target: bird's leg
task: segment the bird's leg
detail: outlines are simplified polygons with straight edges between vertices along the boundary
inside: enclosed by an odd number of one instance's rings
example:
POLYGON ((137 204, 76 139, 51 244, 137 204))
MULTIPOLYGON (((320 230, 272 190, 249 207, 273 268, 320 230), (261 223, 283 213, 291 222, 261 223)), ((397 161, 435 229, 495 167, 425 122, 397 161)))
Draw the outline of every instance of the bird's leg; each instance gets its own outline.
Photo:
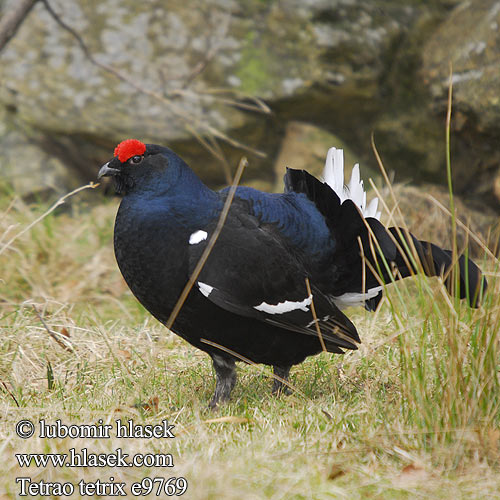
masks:
POLYGON ((219 403, 228 401, 232 390, 236 382, 235 360, 215 354, 211 354, 214 369, 216 373, 216 385, 214 394, 208 408, 215 409, 219 403))
MULTIPOLYGON (((292 393, 289 387, 280 380, 276 378, 273 379, 272 393, 277 395, 284 394, 288 395, 292 393)), ((273 368, 274 374, 282 379, 288 383, 289 374, 291 366, 283 367, 274 365, 273 368)))

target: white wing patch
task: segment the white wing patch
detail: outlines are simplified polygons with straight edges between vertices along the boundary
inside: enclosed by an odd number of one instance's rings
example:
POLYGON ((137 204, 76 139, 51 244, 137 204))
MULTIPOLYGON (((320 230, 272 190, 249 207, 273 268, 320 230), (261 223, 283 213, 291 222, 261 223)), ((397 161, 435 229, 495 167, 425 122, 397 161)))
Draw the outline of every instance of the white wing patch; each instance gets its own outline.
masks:
POLYGON ((341 310, 349 307, 364 306, 366 300, 376 297, 378 293, 382 290, 383 286, 378 286, 368 290, 366 293, 358 293, 354 292, 345 293, 339 296, 333 298, 335 305, 341 310))
POLYGON ((268 304, 265 302, 263 302, 257 306, 254 306, 255 309, 266 313, 273 314, 281 314, 293 311, 299 309, 307 312, 312 301, 312 294, 301 301, 290 301, 286 300, 275 305, 268 304))
POLYGON ((201 230, 197 230, 199 231, 194 232, 190 235, 189 242, 190 245, 198 244, 202 241, 206 240, 208 235, 206 231, 201 230))
POLYGON ((202 282, 199 282, 198 280, 197 284, 200 291, 205 297, 208 297, 213 290, 215 288, 211 286, 202 282))
POLYGON ((355 164, 352 171, 351 178, 348 185, 344 185, 344 159, 343 150, 332 147, 328 150, 323 175, 324 180, 336 193, 339 197, 342 204, 346 199, 351 199, 360 209, 364 217, 372 217, 380 220, 381 212, 377 211, 378 205, 378 198, 374 198, 367 206, 366 201, 366 192, 364 191, 363 182, 360 178, 359 164, 355 164))

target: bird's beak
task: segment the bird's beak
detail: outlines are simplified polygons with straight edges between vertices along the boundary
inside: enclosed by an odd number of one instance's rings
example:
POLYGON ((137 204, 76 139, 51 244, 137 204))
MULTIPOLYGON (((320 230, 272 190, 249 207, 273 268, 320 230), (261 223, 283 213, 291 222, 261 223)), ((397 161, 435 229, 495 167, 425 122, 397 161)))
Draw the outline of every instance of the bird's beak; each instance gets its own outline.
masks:
POLYGON ((97 177, 98 180, 106 176, 112 176, 116 175, 120 172, 118 169, 112 168, 109 167, 109 162, 108 162, 102 166, 99 171, 97 177))

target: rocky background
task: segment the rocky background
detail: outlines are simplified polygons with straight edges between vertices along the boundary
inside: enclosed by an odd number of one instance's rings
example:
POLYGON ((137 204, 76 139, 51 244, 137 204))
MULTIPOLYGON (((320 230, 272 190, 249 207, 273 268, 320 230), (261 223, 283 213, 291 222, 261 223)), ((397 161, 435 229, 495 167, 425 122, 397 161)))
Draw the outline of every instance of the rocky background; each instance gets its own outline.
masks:
MULTIPOLYGON (((345 147, 349 164, 359 160, 365 177, 378 171, 371 145, 372 134, 385 166, 397 182, 446 184, 445 123, 450 61, 453 72, 452 160, 455 191, 472 205, 500 211, 500 0, 376 0, 368 2, 357 0, 170 0, 50 0, 37 2, 13 38, 0 53, 0 176, 9 180, 22 195, 49 188, 64 190, 94 178, 99 166, 108 159, 116 143, 128 137, 165 144, 179 152, 210 185, 217 187, 227 182, 243 153, 249 157, 246 184, 276 189, 286 166, 320 172, 328 146, 345 147)), ((0 2, 3 16, 15 7, 18 0, 0 2)))

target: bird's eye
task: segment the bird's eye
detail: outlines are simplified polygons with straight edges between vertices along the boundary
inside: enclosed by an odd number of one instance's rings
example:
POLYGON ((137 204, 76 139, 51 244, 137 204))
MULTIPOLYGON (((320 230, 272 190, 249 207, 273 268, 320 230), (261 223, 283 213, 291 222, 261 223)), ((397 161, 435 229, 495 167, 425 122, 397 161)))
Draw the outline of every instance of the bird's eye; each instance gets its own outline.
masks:
POLYGON ((128 160, 128 163, 133 164, 138 164, 143 160, 144 156, 142 155, 136 155, 132 157, 128 160))

